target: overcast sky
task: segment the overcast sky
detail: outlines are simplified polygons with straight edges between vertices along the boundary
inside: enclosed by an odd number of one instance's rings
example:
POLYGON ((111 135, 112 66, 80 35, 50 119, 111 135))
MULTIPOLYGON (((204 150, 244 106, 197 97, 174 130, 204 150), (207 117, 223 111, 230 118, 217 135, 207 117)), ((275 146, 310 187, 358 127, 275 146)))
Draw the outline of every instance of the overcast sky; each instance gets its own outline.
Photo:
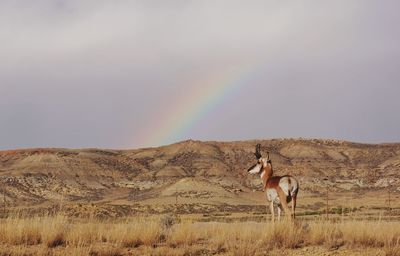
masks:
POLYGON ((157 117, 164 118, 164 110, 177 103, 177 97, 183 97, 199 87, 204 77, 216 76, 228 68, 251 67, 251 74, 237 92, 227 96, 180 137, 172 139, 227 140, 262 139, 287 137, 330 138, 364 142, 400 142, 400 28, 399 1, 366 0, 320 1, 238 1, 234 0, 168 1, 145 0, 141 1, 4 1, 0 1, 0 149, 35 147, 72 147, 133 148, 147 146, 156 146, 166 141, 149 145, 139 137, 145 130, 155 128, 157 117))

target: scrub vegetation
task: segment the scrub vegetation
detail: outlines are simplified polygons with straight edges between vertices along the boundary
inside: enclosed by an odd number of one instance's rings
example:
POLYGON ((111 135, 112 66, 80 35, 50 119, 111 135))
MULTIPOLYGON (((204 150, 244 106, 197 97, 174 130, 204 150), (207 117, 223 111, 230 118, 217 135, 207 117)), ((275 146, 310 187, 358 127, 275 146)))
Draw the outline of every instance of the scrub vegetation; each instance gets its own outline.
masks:
POLYGON ((357 254, 362 255, 400 255, 400 222, 356 220, 297 220, 293 222, 286 220, 274 223, 249 221, 228 223, 220 222, 200 222, 187 217, 182 219, 169 215, 154 217, 140 217, 124 219, 104 220, 94 219, 72 219, 61 215, 53 216, 24 218, 15 216, 0 220, 0 255, 101 255, 105 256, 128 255, 277 255, 284 252, 284 255, 318 255, 322 253, 341 255, 357 254))

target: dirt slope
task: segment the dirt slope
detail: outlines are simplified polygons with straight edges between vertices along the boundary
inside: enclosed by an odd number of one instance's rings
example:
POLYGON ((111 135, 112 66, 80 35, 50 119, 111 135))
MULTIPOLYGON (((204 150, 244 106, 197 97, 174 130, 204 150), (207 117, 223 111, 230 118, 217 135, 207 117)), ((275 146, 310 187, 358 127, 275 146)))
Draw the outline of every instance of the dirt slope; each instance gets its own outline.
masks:
POLYGON ((292 174, 300 180, 301 188, 300 211, 322 210, 324 202, 323 195, 328 187, 332 197, 332 206, 363 207, 367 201, 369 206, 378 208, 385 206, 386 191, 390 188, 394 202, 400 191, 400 144, 387 144, 371 145, 329 140, 277 139, 273 140, 233 142, 212 142, 186 141, 164 147, 132 150, 70 149, 36 149, 0 151, 0 204, 8 209, 17 208, 49 208, 62 205, 70 210, 72 215, 84 212, 123 215, 141 212, 163 212, 175 210, 183 212, 244 211, 257 211, 264 208, 265 200, 258 177, 248 175, 246 171, 255 161, 253 154, 255 143, 261 143, 264 151, 269 150, 276 174, 292 174))

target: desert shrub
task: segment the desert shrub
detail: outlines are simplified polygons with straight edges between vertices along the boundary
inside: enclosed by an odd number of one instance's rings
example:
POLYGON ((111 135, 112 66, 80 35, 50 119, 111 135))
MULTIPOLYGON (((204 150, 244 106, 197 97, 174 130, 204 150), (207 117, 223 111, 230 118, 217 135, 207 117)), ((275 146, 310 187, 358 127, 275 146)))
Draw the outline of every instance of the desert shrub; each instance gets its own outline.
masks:
POLYGON ((92 249, 89 253, 89 256, 120 256, 124 255, 121 249, 117 248, 112 248, 112 247, 110 248, 104 248, 96 250, 92 249))
POLYGON ((130 222, 128 222, 123 225, 119 225, 119 231, 117 234, 120 238, 123 245, 126 246, 133 246, 146 245, 151 246, 155 245, 160 242, 161 232, 160 224, 160 220, 146 220, 141 219, 130 222))
POLYGON ((313 245, 323 245, 329 248, 337 248, 343 245, 343 235, 338 225, 334 223, 323 221, 315 221, 317 222, 310 223, 307 231, 307 243, 313 245))
POLYGON ((69 225, 66 217, 62 216, 57 216, 53 217, 46 217, 41 219, 41 223, 42 223, 41 229, 43 240, 43 242, 48 246, 46 247, 52 248, 66 245, 67 241, 66 241, 69 231, 69 225))
POLYGON ((182 223, 174 226, 167 235, 167 244, 174 247, 181 245, 192 245, 205 236, 202 231, 199 224, 197 223, 182 223))
POLYGON ((160 220, 160 225, 163 230, 167 230, 171 228, 174 225, 178 223, 180 223, 180 219, 176 216, 169 214, 165 214, 160 220))
POLYGON ((34 245, 42 243, 42 238, 40 230, 40 221, 37 219, 21 219, 12 217, 2 220, 0 227, 0 241, 7 244, 16 245, 34 245))

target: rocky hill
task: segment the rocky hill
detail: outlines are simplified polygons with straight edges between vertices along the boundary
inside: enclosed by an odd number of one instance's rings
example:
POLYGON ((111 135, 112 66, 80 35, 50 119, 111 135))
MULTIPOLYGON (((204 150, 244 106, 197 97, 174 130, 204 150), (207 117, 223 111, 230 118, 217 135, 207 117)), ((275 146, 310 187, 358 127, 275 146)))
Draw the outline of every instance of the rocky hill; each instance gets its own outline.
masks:
POLYGON ((325 192, 330 191, 333 205, 362 207, 366 205, 373 207, 385 207, 386 191, 391 191, 393 203, 400 194, 400 144, 363 144, 331 140, 275 139, 271 140, 228 142, 214 142, 186 141, 162 147, 132 150, 72 149, 35 149, 0 151, 0 204, 5 210, 14 209, 29 209, 31 212, 62 207, 72 215, 88 214, 120 216, 141 213, 159 213, 173 211, 188 213, 202 213, 226 211, 248 212, 261 211, 265 209, 265 197, 261 191, 261 182, 259 177, 247 174, 246 170, 255 163, 254 148, 257 143, 261 143, 263 151, 269 150, 276 175, 291 174, 299 179, 301 187, 299 206, 300 211, 320 210, 323 206, 325 192))

